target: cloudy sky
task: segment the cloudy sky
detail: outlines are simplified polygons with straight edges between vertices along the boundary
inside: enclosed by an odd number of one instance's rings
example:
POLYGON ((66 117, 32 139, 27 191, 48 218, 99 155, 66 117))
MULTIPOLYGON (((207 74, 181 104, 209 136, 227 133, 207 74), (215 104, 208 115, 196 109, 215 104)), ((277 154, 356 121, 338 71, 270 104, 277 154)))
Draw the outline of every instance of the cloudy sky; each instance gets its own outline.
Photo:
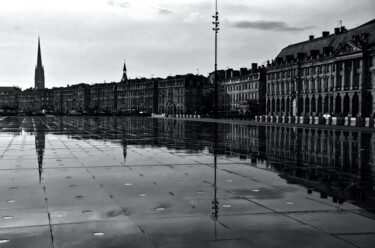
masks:
MULTIPOLYGON (((93 83, 117 81, 121 79, 124 60, 126 60, 129 77, 164 77, 177 74, 198 73, 205 75, 214 70, 214 33, 212 29, 212 16, 214 12, 214 0, 10 0, 0 0, 0 86, 9 86, 16 85, 24 89, 34 86, 34 72, 37 59, 37 46, 38 34, 41 38, 42 59, 45 70, 46 87, 62 86, 78 83, 93 83)), ((321 36, 321 32, 327 30, 332 32, 341 19, 343 25, 350 29, 369 21, 375 17, 375 0, 218 0, 220 23, 218 55, 218 68, 231 68, 250 67, 253 62, 260 64, 277 56, 281 49, 288 45, 306 40, 309 35, 321 36)))

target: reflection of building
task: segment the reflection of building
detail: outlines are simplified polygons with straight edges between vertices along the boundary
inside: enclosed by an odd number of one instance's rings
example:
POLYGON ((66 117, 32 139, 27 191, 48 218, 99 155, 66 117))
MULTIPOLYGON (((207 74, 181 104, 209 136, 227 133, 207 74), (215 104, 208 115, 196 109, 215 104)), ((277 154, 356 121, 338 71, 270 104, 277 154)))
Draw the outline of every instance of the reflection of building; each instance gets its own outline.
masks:
POLYGON ((44 68, 42 64, 41 52, 40 45, 40 38, 38 38, 38 49, 37 60, 37 64, 35 70, 35 89, 45 89, 45 83, 44 68))
POLYGON ((324 31, 319 39, 313 36, 307 41, 291 45, 283 49, 273 62, 267 65, 267 114, 304 115, 312 115, 317 116, 327 113, 354 117, 358 116, 367 117, 373 115, 375 72, 375 20, 348 31, 344 27, 336 28, 334 34, 330 35, 328 31, 324 31))
POLYGON ((343 131, 312 129, 298 129, 286 127, 267 127, 266 138, 267 158, 275 170, 282 172, 281 176, 289 181, 298 183, 322 193, 322 197, 332 196, 334 201, 356 200, 358 205, 364 205, 373 206, 375 193, 373 187, 373 176, 375 156, 372 152, 375 144, 375 137, 370 133, 362 133, 354 131, 343 131), (270 161, 276 161, 275 165, 270 161))
MULTIPOLYGON (((364 161, 369 158, 361 153, 362 149, 371 145, 370 141, 367 137, 371 137, 371 133, 364 135, 356 131, 339 131, 315 129, 295 129, 287 127, 267 127, 267 156, 276 160, 296 160, 298 155, 300 164, 308 164, 321 165, 325 167, 335 167, 348 170, 359 170, 364 163, 364 161)), ((371 161, 374 161, 375 156, 370 154, 371 161)))

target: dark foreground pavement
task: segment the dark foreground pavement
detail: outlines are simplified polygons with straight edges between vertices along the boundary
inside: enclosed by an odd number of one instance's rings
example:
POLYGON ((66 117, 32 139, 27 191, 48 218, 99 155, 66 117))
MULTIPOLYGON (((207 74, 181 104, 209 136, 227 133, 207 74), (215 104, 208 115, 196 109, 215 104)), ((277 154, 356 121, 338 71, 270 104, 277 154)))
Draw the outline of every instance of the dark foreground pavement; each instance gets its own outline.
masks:
MULTIPOLYGON (((249 161, 221 153, 213 154, 209 147, 215 136, 206 136, 212 128, 200 133, 205 124, 195 127, 186 125, 183 133, 168 135, 169 126, 163 120, 107 118, 85 118, 24 117, 0 119, 0 247, 40 248, 151 247, 169 248, 184 247, 262 247, 325 247, 330 248, 375 247, 375 206, 364 208, 353 202, 335 202, 315 191, 307 193, 306 187, 286 180, 278 173, 269 169, 269 163, 263 160, 249 161), (218 211, 215 217, 215 202, 218 211)), ((240 125, 254 123, 238 121, 240 125)), ((213 120, 198 119, 202 122, 209 122, 213 120)), ((216 120, 223 123, 228 120, 216 120)))

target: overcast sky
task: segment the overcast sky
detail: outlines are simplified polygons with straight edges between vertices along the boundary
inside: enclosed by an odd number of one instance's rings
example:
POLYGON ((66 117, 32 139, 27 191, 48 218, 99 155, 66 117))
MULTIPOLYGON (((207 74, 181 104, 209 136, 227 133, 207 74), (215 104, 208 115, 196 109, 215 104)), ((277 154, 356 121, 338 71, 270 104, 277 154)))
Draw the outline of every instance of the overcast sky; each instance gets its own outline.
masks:
MULTIPOLYGON (((0 86, 9 86, 16 85, 24 89, 34 86, 34 72, 37 59, 37 46, 38 34, 41 39, 42 60, 45 69, 46 87, 62 86, 84 82, 90 84, 95 83, 117 81, 121 79, 124 60, 126 60, 129 77, 164 77, 177 74, 198 73, 205 75, 214 70, 214 34, 212 22, 214 11, 214 0, 0 0, 0 86)), ((311 33, 318 38, 325 29, 332 32, 341 19, 343 25, 350 29, 362 24, 375 18, 375 0, 218 0, 220 23, 218 54, 218 68, 228 68, 251 67, 251 63, 261 64, 268 60, 275 58, 282 48, 288 45, 306 40, 311 33)))

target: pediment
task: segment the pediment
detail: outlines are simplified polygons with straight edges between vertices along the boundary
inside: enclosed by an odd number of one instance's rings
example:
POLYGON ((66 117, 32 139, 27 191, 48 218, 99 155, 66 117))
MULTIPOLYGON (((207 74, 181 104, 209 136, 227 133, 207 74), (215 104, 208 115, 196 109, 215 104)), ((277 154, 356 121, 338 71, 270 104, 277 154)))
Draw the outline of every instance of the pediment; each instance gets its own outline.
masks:
POLYGON ((362 52, 362 48, 356 44, 355 44, 351 42, 346 42, 345 44, 341 46, 335 54, 336 56, 341 55, 351 54, 353 53, 362 52))

